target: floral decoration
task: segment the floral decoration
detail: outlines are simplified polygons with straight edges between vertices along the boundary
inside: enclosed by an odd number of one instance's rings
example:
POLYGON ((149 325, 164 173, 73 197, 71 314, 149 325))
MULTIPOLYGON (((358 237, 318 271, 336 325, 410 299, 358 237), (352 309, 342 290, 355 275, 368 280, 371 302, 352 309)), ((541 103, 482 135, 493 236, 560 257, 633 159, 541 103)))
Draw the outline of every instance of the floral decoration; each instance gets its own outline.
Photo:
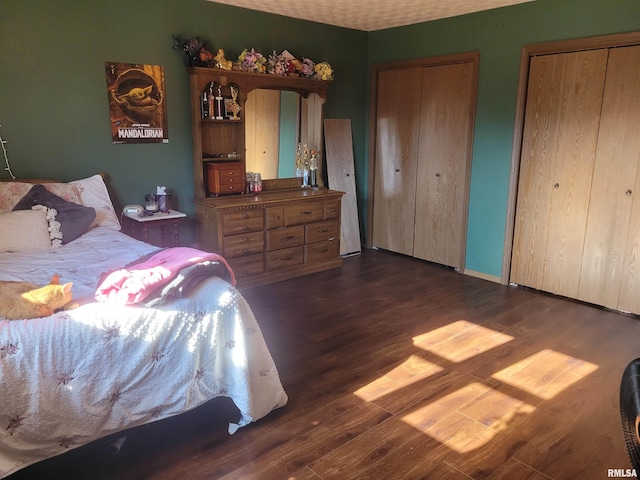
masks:
POLYGON ((240 70, 248 72, 259 73, 264 73, 266 70, 266 66, 267 60, 261 53, 257 52, 253 48, 250 50, 244 49, 241 53, 238 58, 238 66, 240 70))
POLYGON ((326 62, 322 62, 315 65, 314 69, 316 77, 321 80, 333 80, 333 70, 331 66, 326 62))
POLYGON ((266 69, 267 73, 281 76, 286 74, 288 66, 288 61, 282 53, 278 54, 274 51, 269 57, 266 65, 266 69))
POLYGON ((333 70, 330 64, 326 62, 316 63, 307 57, 297 58, 286 50, 280 53, 273 52, 267 57, 253 48, 242 50, 237 60, 233 62, 225 58, 223 49, 218 49, 215 56, 207 49, 205 41, 197 37, 186 41, 181 40, 174 34, 174 49, 182 49, 185 53, 185 64, 189 66, 229 69, 261 74, 267 73, 272 75, 301 77, 325 81, 333 80, 333 70))
POLYGON ((215 66, 216 61, 214 59, 213 55, 206 47, 206 42, 198 37, 186 41, 182 41, 175 34, 173 35, 174 41, 173 49, 182 49, 185 53, 185 65, 192 67, 200 67, 215 66))
POLYGON ((296 76, 300 77, 311 78, 315 78, 315 73, 314 69, 315 65, 313 61, 309 58, 297 59, 286 50, 279 54, 274 51, 272 55, 270 55, 267 64, 267 73, 278 75, 296 76))

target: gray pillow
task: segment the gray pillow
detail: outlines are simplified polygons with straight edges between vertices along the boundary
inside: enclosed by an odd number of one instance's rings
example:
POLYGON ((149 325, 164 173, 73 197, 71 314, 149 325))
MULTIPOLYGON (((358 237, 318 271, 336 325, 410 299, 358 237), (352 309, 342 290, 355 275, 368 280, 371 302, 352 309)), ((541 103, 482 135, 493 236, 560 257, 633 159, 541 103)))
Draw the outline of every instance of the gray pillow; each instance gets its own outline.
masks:
POLYGON ((57 212, 56 220, 62 224, 60 228, 63 235, 62 243, 67 244, 85 233, 96 217, 96 212, 94 208, 88 207, 71 202, 69 202, 49 191, 42 184, 36 184, 29 191, 16 205, 12 210, 28 210, 35 205, 44 205, 50 208, 54 208, 57 212))

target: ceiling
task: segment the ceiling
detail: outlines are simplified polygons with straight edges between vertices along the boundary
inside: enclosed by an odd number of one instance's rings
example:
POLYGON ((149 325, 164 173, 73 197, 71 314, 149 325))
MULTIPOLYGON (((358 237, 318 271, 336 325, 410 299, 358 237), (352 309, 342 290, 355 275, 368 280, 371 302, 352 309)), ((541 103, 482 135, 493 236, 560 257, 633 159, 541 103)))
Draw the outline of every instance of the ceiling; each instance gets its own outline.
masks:
POLYGON ((534 0, 214 0, 208 1, 270 13, 363 31, 372 31, 424 22, 439 19, 528 2, 534 0))

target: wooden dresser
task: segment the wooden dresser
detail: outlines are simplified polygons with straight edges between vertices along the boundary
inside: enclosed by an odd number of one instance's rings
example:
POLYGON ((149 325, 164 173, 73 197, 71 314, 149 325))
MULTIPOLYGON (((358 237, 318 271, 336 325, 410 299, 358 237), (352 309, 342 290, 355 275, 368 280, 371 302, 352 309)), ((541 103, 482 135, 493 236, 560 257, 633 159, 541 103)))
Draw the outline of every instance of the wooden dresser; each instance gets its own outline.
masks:
POLYGON ((263 192, 259 194, 195 199, 199 248, 221 254, 229 263, 235 273, 239 288, 257 286, 342 266, 340 251, 340 217, 342 192, 319 188, 307 189, 300 188, 289 190, 263 192))

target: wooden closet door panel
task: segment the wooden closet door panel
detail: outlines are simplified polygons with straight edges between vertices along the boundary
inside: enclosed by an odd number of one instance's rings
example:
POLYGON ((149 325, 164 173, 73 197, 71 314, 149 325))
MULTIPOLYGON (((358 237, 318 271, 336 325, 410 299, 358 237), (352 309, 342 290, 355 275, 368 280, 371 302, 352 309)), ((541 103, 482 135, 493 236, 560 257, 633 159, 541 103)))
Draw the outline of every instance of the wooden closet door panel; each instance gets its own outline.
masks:
POLYGON ((467 174, 473 110, 473 63, 460 64, 425 67, 422 73, 422 91, 417 174, 414 252, 415 257, 458 268, 461 267, 465 232, 468 185, 467 174))
POLYGON ((523 132, 512 258, 511 281, 515 283, 541 289, 543 284, 550 210, 553 174, 555 167, 555 153, 561 117, 559 113, 565 80, 565 73, 568 55, 534 56, 530 62, 528 88, 523 132))
MULTIPOLYGON (((632 312, 636 314, 640 314, 640 167, 636 174, 635 183, 631 194, 632 198, 631 214, 625 252, 618 304, 618 309, 628 312, 632 312)), ((636 145, 636 157, 640 154, 640 145, 636 145)), ((640 163, 640 158, 636 158, 636 161, 640 163)), ((637 112, 640 112, 640 104, 639 106, 637 112)), ((636 137, 636 142, 639 137, 636 137)), ((635 124, 640 127, 638 123, 635 124)))
POLYGON ((413 247, 417 156, 418 148, 418 134, 420 111, 421 71, 419 68, 388 70, 379 72, 377 82, 375 171, 372 246, 409 255, 413 255, 413 247))
POLYGON ((611 49, 608 63, 595 164, 580 283, 579 299, 610 307, 639 312, 637 296, 640 292, 637 276, 638 260, 638 206, 634 197, 640 192, 636 192, 640 149, 640 88, 638 82, 640 75, 640 46, 611 49))
MULTIPOLYGON (((625 252, 618 305, 619 309, 630 312, 640 314, 640 133, 640 85, 638 81, 640 77, 640 45, 612 50, 610 63, 612 68, 623 70, 617 76, 617 81, 621 83, 621 88, 617 102, 623 105, 623 109, 618 113, 624 116, 613 132, 619 134, 623 141, 614 141, 613 145, 619 148, 614 155, 626 158, 626 162, 637 166, 635 181, 631 187, 625 191, 625 197, 632 202, 625 252)), ((631 179, 627 179, 627 183, 631 184, 631 179)))
POLYGON ((608 53, 607 49, 571 53, 567 59, 562 101, 560 108, 560 122, 557 137, 556 159, 553 173, 549 222, 542 290, 574 298, 578 295, 583 248, 587 219, 601 107, 608 53))

